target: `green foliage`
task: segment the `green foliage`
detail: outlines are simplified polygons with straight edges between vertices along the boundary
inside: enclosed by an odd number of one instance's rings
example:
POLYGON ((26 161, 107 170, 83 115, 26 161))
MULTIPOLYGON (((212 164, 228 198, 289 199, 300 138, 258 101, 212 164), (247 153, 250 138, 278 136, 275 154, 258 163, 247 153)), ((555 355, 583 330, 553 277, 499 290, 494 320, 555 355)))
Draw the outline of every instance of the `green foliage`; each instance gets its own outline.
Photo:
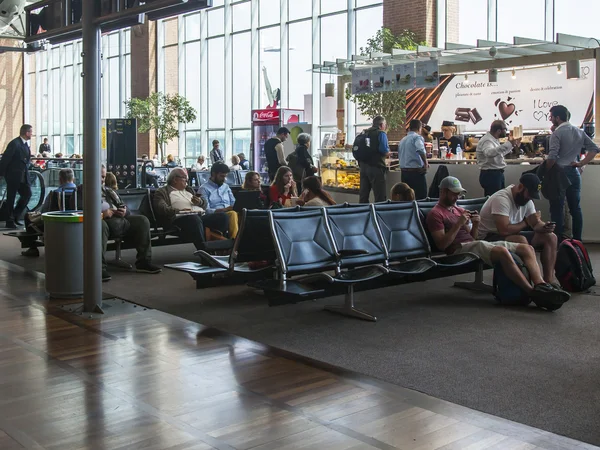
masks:
POLYGON ((159 156, 162 158, 164 151, 164 146, 173 139, 180 136, 178 127, 179 123, 185 124, 195 121, 197 112, 190 104, 186 98, 177 94, 165 94, 161 92, 155 92, 147 98, 134 98, 124 102, 127 110, 126 117, 137 119, 139 133, 143 133, 154 131, 157 143, 160 149, 159 156))
MULTIPOLYGON (((353 101, 362 113, 371 119, 379 115, 385 116, 389 130, 395 130, 399 128, 403 125, 406 118, 406 90, 377 93, 351 94, 351 87, 348 86, 345 94, 346 98, 353 101)), ((368 39, 366 47, 360 47, 360 54, 364 56, 374 52, 380 52, 391 53, 393 49, 416 50, 418 45, 425 45, 421 42, 417 42, 416 34, 406 29, 396 36, 387 28, 381 28, 372 38, 368 39)))

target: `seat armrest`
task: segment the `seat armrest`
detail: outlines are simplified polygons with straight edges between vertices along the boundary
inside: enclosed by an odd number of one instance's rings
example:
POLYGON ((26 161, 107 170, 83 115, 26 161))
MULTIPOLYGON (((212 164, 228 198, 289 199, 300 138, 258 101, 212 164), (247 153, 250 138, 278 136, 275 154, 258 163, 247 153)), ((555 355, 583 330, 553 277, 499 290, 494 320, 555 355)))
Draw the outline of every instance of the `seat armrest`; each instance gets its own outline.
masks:
POLYGON ((349 257, 354 256, 365 255, 369 253, 367 250, 361 249, 346 249, 342 250, 339 250, 338 254, 342 257, 349 257))

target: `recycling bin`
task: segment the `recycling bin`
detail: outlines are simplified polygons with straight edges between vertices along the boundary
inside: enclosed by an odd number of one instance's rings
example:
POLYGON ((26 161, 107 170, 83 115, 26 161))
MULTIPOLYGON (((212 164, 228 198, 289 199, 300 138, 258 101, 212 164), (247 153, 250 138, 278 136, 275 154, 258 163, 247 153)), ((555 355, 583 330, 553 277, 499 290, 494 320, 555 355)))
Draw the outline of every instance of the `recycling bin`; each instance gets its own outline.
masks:
POLYGON ((83 296, 83 213, 79 211, 56 211, 42 214, 44 225, 45 271, 45 284, 48 295, 52 298, 79 298, 83 296))

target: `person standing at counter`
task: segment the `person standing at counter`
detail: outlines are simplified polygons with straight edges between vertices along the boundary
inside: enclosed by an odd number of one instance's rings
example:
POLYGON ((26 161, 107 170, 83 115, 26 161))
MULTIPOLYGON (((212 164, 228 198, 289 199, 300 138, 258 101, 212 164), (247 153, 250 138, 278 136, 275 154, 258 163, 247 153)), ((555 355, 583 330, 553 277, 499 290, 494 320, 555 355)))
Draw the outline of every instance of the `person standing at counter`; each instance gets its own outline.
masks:
POLYGON ((504 170, 507 165, 505 161, 504 156, 512 152, 514 148, 520 144, 520 139, 516 139, 509 138, 507 142, 500 144, 499 139, 507 137, 507 127, 504 121, 497 120, 491 123, 490 131, 483 136, 479 141, 476 152, 477 163, 480 169, 479 183, 484 190, 484 196, 490 196, 500 190, 505 188, 505 181, 504 170))
POLYGON ((367 145, 370 149, 369 156, 363 160, 359 161, 360 173, 359 203, 369 203, 370 192, 373 190, 374 198, 374 202, 382 202, 387 199, 386 176, 387 168, 385 159, 389 151, 388 139, 385 131, 387 124, 384 116, 376 116, 373 120, 373 126, 361 132, 367 135, 365 140, 367 145))
POLYGON ((414 119, 410 121, 408 134, 400 142, 398 151, 399 157, 399 163, 401 170, 401 181, 405 183, 413 189, 417 200, 423 199, 427 197, 427 189, 426 172, 429 166, 426 157, 426 153, 423 139, 421 135, 422 124, 419 119, 414 119))
POLYGON ((566 199, 572 219, 573 239, 582 240, 583 217, 580 205, 581 185, 581 175, 578 169, 590 162, 600 150, 592 140, 583 131, 569 123, 569 113, 566 107, 562 105, 557 105, 550 108, 550 119, 555 129, 550 138, 550 148, 546 163, 547 172, 556 164, 561 167, 571 184, 566 190, 565 196, 550 201, 550 213, 552 221, 556 222, 556 235, 562 241, 564 222, 564 204, 566 199), (578 161, 582 148, 586 153, 584 160, 578 161))
POLYGON ((284 154, 283 142, 284 142, 288 139, 290 132, 289 128, 282 127, 278 129, 276 136, 267 140, 264 145, 264 150, 267 162, 269 177, 271 181, 275 180, 276 173, 280 167, 287 165, 284 154))
POLYGON ((464 149, 464 143, 462 139, 458 136, 454 135, 455 131, 455 127, 453 122, 448 121, 444 121, 441 128, 443 136, 439 138, 438 144, 440 148, 444 146, 447 147, 448 151, 456 155, 457 148, 459 144, 464 149))

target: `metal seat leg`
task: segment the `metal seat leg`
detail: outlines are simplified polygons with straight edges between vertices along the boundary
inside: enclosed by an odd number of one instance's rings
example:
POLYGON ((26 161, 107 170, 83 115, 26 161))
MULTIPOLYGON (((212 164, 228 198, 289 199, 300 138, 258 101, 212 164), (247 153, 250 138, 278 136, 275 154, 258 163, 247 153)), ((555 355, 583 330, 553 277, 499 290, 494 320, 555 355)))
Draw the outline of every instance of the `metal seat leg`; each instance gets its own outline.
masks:
POLYGON ((493 286, 487 284, 483 282, 483 264, 480 264, 478 269, 475 275, 475 280, 471 282, 464 282, 458 281, 454 283, 454 286, 457 287, 469 290, 485 292, 489 293, 493 293, 493 286))
POLYGON ((354 285, 350 284, 346 293, 343 306, 333 305, 328 305, 323 308, 326 310, 335 313, 364 320, 376 322, 377 318, 373 315, 361 310, 355 308, 354 303, 354 285))

